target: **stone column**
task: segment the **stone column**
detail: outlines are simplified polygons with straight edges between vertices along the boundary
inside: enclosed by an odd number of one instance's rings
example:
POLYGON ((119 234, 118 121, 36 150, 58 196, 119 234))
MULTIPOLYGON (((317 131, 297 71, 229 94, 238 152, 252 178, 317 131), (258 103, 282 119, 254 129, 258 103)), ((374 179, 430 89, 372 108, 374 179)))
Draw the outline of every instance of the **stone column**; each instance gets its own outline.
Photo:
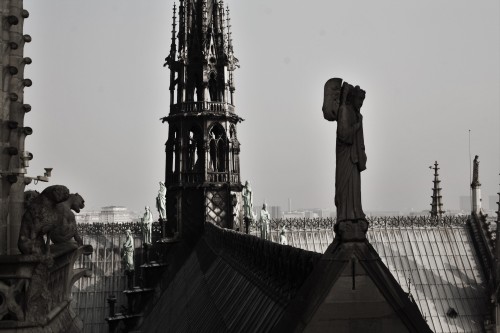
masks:
POLYGON ((479 180, 479 164, 478 155, 476 155, 474 160, 473 163, 473 177, 471 185, 472 193, 472 213, 475 214, 482 214, 482 209, 481 188, 481 184, 479 180))

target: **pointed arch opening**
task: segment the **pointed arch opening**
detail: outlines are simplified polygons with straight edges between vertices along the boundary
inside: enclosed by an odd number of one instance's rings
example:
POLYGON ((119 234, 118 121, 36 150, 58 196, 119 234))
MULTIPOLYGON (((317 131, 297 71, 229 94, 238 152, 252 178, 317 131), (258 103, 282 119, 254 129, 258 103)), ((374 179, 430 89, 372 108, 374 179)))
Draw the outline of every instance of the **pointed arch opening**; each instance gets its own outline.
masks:
POLYGON ((217 123, 209 129, 209 170, 215 172, 222 172, 226 171, 227 149, 227 141, 226 134, 225 130, 221 124, 217 123))

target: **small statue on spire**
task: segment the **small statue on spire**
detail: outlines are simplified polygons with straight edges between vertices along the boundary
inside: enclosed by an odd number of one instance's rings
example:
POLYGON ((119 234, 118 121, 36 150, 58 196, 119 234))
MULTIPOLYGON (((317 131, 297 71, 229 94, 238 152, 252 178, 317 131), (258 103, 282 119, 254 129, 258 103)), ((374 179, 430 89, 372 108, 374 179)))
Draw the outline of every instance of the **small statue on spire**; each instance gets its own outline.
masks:
POLYGON ((481 185, 479 181, 479 164, 478 155, 475 155, 475 157, 473 163, 473 174, 471 186, 473 188, 480 186, 482 186, 481 185))

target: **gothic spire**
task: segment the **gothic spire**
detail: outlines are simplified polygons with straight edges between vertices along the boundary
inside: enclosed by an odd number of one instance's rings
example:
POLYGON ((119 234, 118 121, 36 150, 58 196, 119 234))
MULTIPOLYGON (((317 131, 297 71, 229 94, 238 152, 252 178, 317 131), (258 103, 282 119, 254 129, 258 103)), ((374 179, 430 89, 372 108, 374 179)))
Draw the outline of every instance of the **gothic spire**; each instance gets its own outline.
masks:
MULTIPOLYGON (((442 209, 442 202, 441 189, 439 185, 440 183, 438 171, 439 170, 437 161, 435 161, 434 168, 434 176, 433 185, 434 183, 433 189, 432 202, 431 204, 432 208, 430 212, 431 213, 431 217, 441 217, 441 216, 444 212, 442 209)), ((429 168, 431 169, 434 167, 430 166, 429 168)))
POLYGON ((173 60, 175 60, 176 48, 176 5, 174 2, 173 8, 172 25, 172 29, 171 33, 172 33, 171 39, 171 43, 170 56, 172 59, 173 60))

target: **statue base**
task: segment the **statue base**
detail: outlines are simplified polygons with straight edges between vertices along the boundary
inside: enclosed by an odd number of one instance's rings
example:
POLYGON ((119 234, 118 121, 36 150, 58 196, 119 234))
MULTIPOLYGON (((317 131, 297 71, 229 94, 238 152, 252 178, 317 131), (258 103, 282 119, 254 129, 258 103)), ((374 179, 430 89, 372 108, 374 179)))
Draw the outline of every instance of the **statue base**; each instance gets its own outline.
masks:
POLYGON ((246 217, 244 217, 245 231, 246 234, 249 234, 249 227, 251 223, 252 222, 250 218, 246 217))
POLYGON ((368 222, 364 219, 360 219, 358 220, 349 220, 337 222, 334 227, 334 231, 341 241, 348 242, 359 242, 366 241, 366 233, 368 229, 368 222))

